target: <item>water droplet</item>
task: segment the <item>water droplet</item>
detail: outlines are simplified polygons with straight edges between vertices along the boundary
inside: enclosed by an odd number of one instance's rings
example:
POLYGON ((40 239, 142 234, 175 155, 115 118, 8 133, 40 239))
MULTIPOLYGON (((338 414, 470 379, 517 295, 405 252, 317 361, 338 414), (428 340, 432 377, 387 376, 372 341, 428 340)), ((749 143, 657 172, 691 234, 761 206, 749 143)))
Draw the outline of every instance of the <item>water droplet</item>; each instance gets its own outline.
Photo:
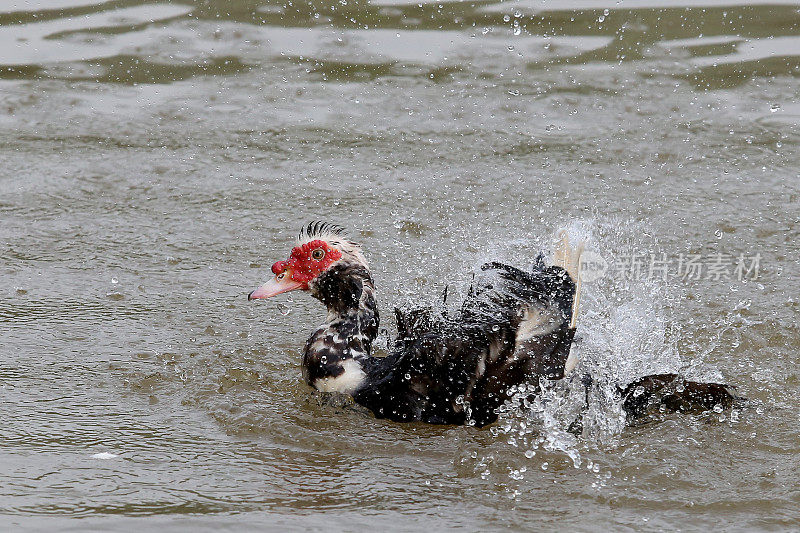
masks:
POLYGON ((504 23, 505 22, 509 22, 511 18, 510 15, 507 14, 503 16, 504 23))
POLYGON ((534 450, 526 450, 524 454, 526 458, 530 459, 534 457, 536 453, 534 450))
POLYGON ((493 325, 491 329, 492 329, 493 332, 498 332, 500 330, 500 326, 498 325, 493 325))
POLYGON ((549 465, 547 462, 543 462, 541 466, 541 469, 545 471, 548 469, 549 465))
POLYGON ((111 283, 114 284, 118 284, 119 282, 119 281, 116 277, 112 277, 111 279, 111 283))
POLYGON ((770 110, 773 114, 774 113, 778 111, 781 110, 781 106, 778 104, 772 104, 770 108, 770 110))

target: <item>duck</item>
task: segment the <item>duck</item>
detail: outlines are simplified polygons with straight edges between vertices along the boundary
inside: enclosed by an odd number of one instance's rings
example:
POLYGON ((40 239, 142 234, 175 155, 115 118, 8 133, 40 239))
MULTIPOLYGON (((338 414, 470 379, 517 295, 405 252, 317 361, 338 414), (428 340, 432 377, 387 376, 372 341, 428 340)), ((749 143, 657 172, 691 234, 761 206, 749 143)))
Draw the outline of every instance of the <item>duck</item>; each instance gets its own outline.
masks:
MULTIPOLYGON (((564 231, 549 263, 541 252, 528 270, 494 261, 485 263, 477 270, 460 307, 452 313, 446 310, 447 289, 440 305, 394 309, 398 335, 385 356, 373 354, 373 346, 379 333, 380 319, 373 277, 360 245, 349 238, 343 226, 324 222, 310 222, 302 227, 287 260, 273 263, 271 279, 248 294, 248 300, 266 299, 291 291, 304 291, 327 307, 326 320, 311 333, 302 352, 302 377, 317 392, 345 394, 378 417, 394 421, 485 426, 498 420, 498 411, 524 383, 527 392, 536 395, 542 382, 563 379, 574 371, 578 363, 575 349, 571 350, 575 337, 581 290, 579 264, 584 245, 571 246, 564 231)), ((625 412, 632 421, 663 411, 695 412, 730 406, 739 399, 734 388, 724 384, 689 381, 674 373, 645 376, 617 389, 625 412)))

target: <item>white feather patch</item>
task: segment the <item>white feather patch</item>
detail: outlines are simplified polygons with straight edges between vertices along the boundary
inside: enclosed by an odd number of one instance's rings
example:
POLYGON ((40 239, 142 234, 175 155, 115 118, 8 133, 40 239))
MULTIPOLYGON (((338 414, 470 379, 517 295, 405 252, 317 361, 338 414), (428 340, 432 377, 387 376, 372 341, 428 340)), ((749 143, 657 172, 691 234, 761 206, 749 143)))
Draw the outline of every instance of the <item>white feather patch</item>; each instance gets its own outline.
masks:
POLYGON ((575 328, 576 326, 581 295, 582 276, 580 271, 581 259, 585 246, 585 241, 581 241, 575 246, 571 245, 567 230, 563 229, 558 233, 559 241, 553 254, 553 264, 561 267, 565 269, 576 284, 576 290, 574 295, 572 313, 570 324, 570 328, 575 328))
POLYGON ((361 366, 355 359, 346 359, 340 364, 345 371, 338 376, 317 379, 314 383, 314 387, 318 390, 324 392, 337 392, 347 394, 351 394, 358 390, 366 379, 366 375, 361 366))
POLYGON ((565 364, 565 369, 564 371, 565 375, 570 373, 574 370, 578 363, 578 357, 575 352, 571 350, 569 355, 565 364))
POLYGON ((523 310, 524 315, 516 333, 515 343, 518 345, 534 337, 540 337, 554 332, 560 325, 559 316, 557 310, 549 307, 542 308, 534 306, 525 306, 523 310))

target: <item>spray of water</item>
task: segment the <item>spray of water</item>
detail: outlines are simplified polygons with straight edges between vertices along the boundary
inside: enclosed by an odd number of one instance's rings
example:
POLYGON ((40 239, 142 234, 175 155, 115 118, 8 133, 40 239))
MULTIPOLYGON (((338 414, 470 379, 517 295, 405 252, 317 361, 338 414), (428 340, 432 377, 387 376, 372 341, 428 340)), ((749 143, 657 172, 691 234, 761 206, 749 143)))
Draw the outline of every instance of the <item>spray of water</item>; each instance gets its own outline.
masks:
MULTIPOLYGON (((536 461, 537 450, 566 455, 577 469, 585 464, 592 471, 600 471, 597 464, 581 457, 588 444, 614 446, 626 424, 626 417, 621 405, 618 389, 643 375, 679 371, 690 374, 695 365, 686 365, 679 353, 671 312, 677 289, 664 280, 642 277, 635 279, 626 272, 611 268, 601 276, 583 285, 577 337, 572 349, 579 361, 575 370, 564 379, 556 381, 541 380, 541 393, 533 394, 534 386, 524 385, 514 389, 511 399, 502 409, 499 422, 491 431, 509 445, 520 449, 527 459, 536 461)), ((610 265, 617 265, 616 256, 633 254, 643 250, 656 251, 657 244, 650 241, 629 224, 576 221, 564 227, 572 244, 584 242, 587 249, 610 265)), ((510 473, 512 479, 520 475, 517 468, 510 473)))

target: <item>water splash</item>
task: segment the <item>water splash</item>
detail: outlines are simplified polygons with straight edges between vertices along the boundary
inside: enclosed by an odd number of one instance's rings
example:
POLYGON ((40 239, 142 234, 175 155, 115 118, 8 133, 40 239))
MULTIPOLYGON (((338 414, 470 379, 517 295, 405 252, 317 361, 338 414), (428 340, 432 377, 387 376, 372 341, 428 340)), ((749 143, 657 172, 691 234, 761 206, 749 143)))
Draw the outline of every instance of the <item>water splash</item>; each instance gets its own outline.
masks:
MULTIPOLYGON (((539 393, 534 385, 523 385, 513 390, 510 401, 502 407, 499 422, 491 432, 510 446, 521 449, 527 463, 539 461, 543 470, 554 455, 563 454, 577 470, 585 463, 588 469, 597 475, 597 486, 603 486, 605 478, 597 462, 584 456, 595 446, 616 446, 626 423, 626 416, 622 408, 619 388, 644 375, 680 371, 689 374, 698 363, 686 364, 679 354, 678 340, 681 336, 671 305, 679 289, 660 279, 633 279, 610 270, 606 275, 591 283, 584 284, 576 341, 571 349, 580 362, 573 373, 558 381, 541 380, 539 393), (544 450, 544 456, 537 456, 537 450, 544 450)), ((657 243, 644 232, 634 233, 636 227, 629 224, 577 220, 564 227, 571 243, 585 242, 587 248, 613 264, 615 255, 629 254, 642 249, 657 251, 657 243)), ((511 480, 521 475, 517 468, 511 470, 511 480)))

